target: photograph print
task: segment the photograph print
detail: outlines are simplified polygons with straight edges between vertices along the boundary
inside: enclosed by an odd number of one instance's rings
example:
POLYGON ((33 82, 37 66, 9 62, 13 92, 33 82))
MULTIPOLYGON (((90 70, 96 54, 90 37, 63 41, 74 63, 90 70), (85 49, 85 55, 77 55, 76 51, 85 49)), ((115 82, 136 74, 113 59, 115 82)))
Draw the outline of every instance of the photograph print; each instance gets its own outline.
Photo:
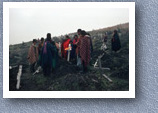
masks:
MULTIPOLYGON (((75 91, 83 93, 87 91, 90 92, 106 93, 106 92, 110 93, 113 91, 120 93, 129 92, 132 88, 132 95, 134 95, 135 89, 133 90, 135 86, 135 66, 130 62, 135 62, 135 53, 131 53, 135 50, 135 35, 135 17, 130 18, 131 12, 135 14, 135 7, 134 3, 87 3, 89 2, 83 3, 80 2, 76 3, 57 3, 51 2, 49 3, 29 3, 30 7, 25 3, 6 3, 6 12, 8 12, 8 16, 3 16, 8 18, 8 29, 6 30, 8 33, 8 58, 9 56, 8 69, 9 73, 7 82, 8 84, 8 92, 13 93, 36 92, 40 91, 46 93, 51 92, 52 94, 57 92, 61 93, 66 91, 70 93, 75 91)), ((52 98, 60 97, 52 95, 52 98)), ((93 98, 101 98, 94 95, 93 98)), ((66 97, 71 98, 71 95, 66 97)), ((106 94, 104 98, 108 97, 106 94)), ((37 96, 38 99, 40 96, 37 96)))

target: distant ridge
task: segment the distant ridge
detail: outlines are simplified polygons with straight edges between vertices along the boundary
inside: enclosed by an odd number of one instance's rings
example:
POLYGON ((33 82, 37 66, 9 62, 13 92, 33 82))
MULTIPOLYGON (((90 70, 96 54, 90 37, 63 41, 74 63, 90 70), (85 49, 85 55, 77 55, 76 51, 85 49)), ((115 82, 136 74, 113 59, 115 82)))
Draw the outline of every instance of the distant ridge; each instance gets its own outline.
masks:
MULTIPOLYGON (((125 24, 120 24, 113 26, 99 29, 93 30, 96 31, 104 31, 108 30, 109 31, 117 29, 116 30, 119 28, 120 29, 124 29, 129 28, 129 23, 123 23, 125 24)), ((91 31, 90 30, 90 32, 91 32, 91 31)))
MULTIPOLYGON (((94 35, 96 33, 102 33, 106 31, 111 31, 111 32, 115 30, 121 29, 125 29, 129 28, 129 23, 124 23, 120 24, 108 27, 104 28, 96 29, 89 31, 85 31, 91 34, 92 35, 94 35)), ((68 35, 72 36, 77 33, 75 31, 74 33, 69 33, 68 35)), ((64 35, 63 34, 63 36, 64 36, 64 35)), ((60 37, 60 36, 59 35, 59 37, 60 37)))
MULTIPOLYGON (((92 35, 96 34, 97 33, 101 33, 101 34, 108 31, 112 32, 113 31, 116 29, 116 30, 121 29, 125 29, 129 28, 129 23, 122 23, 124 24, 120 24, 108 27, 104 28, 96 29, 89 31, 85 31, 91 34, 92 35)), ((72 38, 73 38, 74 35, 78 33, 76 32, 71 33, 65 34, 63 35, 51 37, 57 42, 61 41, 61 40, 65 35, 69 35, 71 39, 72 38)), ((17 45, 22 44, 20 43, 18 44, 10 44, 10 46, 15 45, 17 45)), ((25 42, 26 43, 32 43, 32 39, 31 41, 25 42)))

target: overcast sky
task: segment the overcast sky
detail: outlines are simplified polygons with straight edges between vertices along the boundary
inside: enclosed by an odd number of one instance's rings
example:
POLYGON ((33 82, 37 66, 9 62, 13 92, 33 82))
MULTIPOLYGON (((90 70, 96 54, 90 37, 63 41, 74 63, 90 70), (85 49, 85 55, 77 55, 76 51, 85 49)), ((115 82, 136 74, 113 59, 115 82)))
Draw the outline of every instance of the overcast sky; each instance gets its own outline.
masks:
POLYGON ((95 29, 103 28, 123 23, 129 22, 129 11, 128 9, 120 8, 83 8, 54 8, 45 9, 47 8, 38 8, 40 9, 34 8, 11 8, 9 11, 9 38, 10 44, 15 44, 20 43, 23 41, 25 42, 30 41, 35 38, 38 39, 36 38, 46 37, 46 33, 51 33, 53 38, 53 36, 57 36, 64 35, 69 33, 76 32, 78 28, 85 29, 83 30, 89 31, 95 29))

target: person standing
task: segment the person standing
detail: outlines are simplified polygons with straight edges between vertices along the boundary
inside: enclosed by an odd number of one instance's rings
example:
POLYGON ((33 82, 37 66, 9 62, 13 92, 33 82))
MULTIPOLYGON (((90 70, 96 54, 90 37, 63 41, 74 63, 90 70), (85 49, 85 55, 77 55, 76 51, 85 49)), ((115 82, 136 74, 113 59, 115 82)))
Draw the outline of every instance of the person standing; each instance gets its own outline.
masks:
POLYGON ((31 65, 30 68, 31 73, 35 72, 35 65, 38 60, 38 47, 36 46, 37 40, 35 39, 33 39, 33 42, 29 49, 28 56, 29 57, 27 57, 30 64, 31 65))
POLYGON ((65 36, 66 38, 63 43, 62 42, 61 49, 62 57, 66 59, 67 59, 67 51, 64 49, 68 48, 70 40, 71 40, 69 36, 67 35, 65 36))
POLYGON ((107 34, 106 32, 103 38, 103 44, 102 44, 101 48, 104 52, 107 48, 107 44, 106 46, 108 38, 107 34))
POLYGON ((73 44, 75 45, 78 40, 78 36, 76 35, 74 35, 73 44))
POLYGON ((50 76, 52 69, 53 55, 55 52, 54 53, 54 48, 52 44, 51 43, 51 34, 49 33, 48 32, 46 40, 42 49, 41 58, 42 62, 41 60, 41 64, 43 69, 43 74, 46 76, 50 76))
POLYGON ((106 32, 103 38, 103 42, 105 46, 106 45, 108 38, 107 34, 106 32))
POLYGON ((39 58, 38 63, 41 67, 41 58, 42 48, 44 44, 44 38, 42 37, 39 43, 38 48, 39 58))
POLYGON ((111 40, 111 42, 112 50, 116 52, 119 50, 120 50, 121 46, 120 40, 119 37, 117 30, 114 30, 113 36, 111 40))
POLYGON ((81 65, 80 51, 80 42, 81 44, 80 40, 81 36, 81 31, 83 30, 79 29, 77 30, 78 38, 78 39, 76 43, 77 47, 76 48, 77 62, 77 66, 80 67, 81 65))
POLYGON ((70 61, 74 61, 75 59, 75 47, 77 47, 73 44, 73 40, 72 42, 71 40, 69 44, 71 45, 70 57, 70 61))
POLYGON ((90 36, 85 34, 88 34, 84 31, 81 31, 80 46, 80 55, 83 68, 82 73, 88 72, 87 71, 87 67, 90 61, 90 58, 91 54, 90 56, 91 51, 90 53, 91 49, 91 47, 90 36))

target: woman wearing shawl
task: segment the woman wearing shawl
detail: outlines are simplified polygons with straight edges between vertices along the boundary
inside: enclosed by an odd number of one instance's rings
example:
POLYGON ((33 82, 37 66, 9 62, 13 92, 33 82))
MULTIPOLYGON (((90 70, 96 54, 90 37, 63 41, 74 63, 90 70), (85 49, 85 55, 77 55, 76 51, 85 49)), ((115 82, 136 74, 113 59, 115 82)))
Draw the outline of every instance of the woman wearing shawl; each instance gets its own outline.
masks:
POLYGON ((70 40, 71 40, 67 34, 66 37, 66 38, 64 42, 62 43, 61 48, 62 57, 66 59, 67 59, 67 51, 64 49, 68 48, 70 40))
POLYGON ((89 64, 90 60, 91 47, 89 46, 91 46, 90 37, 88 34, 87 36, 85 31, 81 31, 80 47, 80 52, 81 60, 83 68, 82 74, 83 72, 84 74, 87 70, 87 65, 89 64))
POLYGON ((53 59, 53 55, 55 52, 54 53, 54 48, 52 44, 51 43, 51 35, 49 32, 47 35, 46 43, 45 41, 43 48, 42 49, 41 57, 42 63, 43 73, 45 76, 49 76, 51 74, 52 66, 53 59))
POLYGON ((117 52, 121 47, 119 36, 117 32, 117 30, 114 30, 113 38, 111 39, 112 49, 113 51, 117 52))

